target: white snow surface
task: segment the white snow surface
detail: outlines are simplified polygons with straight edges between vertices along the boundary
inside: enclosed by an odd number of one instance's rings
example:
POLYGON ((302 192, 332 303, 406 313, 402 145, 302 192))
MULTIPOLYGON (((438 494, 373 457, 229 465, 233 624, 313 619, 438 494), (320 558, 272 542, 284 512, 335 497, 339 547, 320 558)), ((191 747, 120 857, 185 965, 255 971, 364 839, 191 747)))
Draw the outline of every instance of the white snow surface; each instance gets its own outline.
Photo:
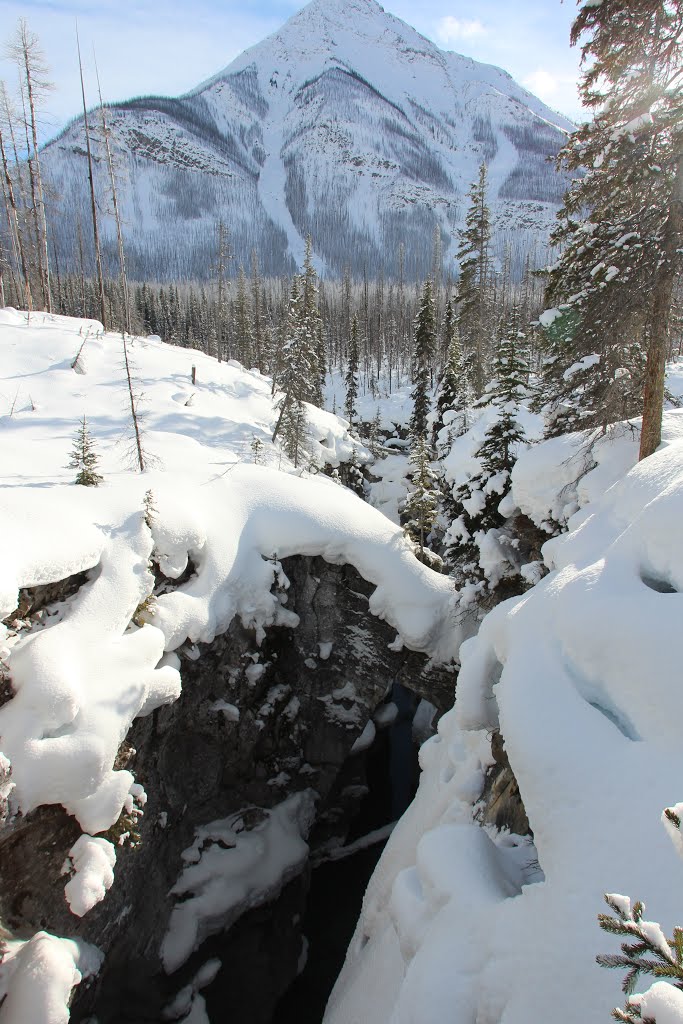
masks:
POLYGON ((308 855, 307 835, 314 817, 314 794, 310 789, 291 796, 271 810, 263 812, 263 820, 250 829, 244 827, 243 812, 198 828, 193 846, 182 853, 186 866, 170 892, 182 900, 172 910, 167 932, 162 945, 161 955, 166 972, 171 973, 178 969, 209 935, 228 928, 247 910, 277 896, 286 883, 297 874, 308 855))
POLYGON ((116 852, 112 843, 100 837, 92 837, 88 835, 81 835, 69 852, 68 857, 63 869, 63 874, 73 870, 74 874, 65 887, 65 895, 72 913, 80 917, 85 915, 92 907, 105 898, 106 893, 113 883, 116 852))
POLYGON ((210 1024, 209 1019, 206 1013, 205 1001, 199 993, 201 989, 210 984, 214 981, 221 968, 221 961, 215 958, 206 962, 200 969, 189 984, 183 987, 168 1007, 163 1011, 163 1020, 181 1020, 195 1024, 210 1024))
POLYGON ((69 1001, 73 987, 99 971, 103 957, 95 947, 84 942, 60 938, 40 930, 29 941, 13 941, 8 943, 0 968, 0 998, 5 997, 0 1007, 0 1024, 67 1024, 69 1017, 69 1001))
POLYGON ((632 1003, 640 1006, 643 1019, 653 1019, 659 1024, 679 1024, 683 1019, 683 992, 666 982, 660 981, 651 986, 646 993, 631 999, 632 1003))
MULTIPOLYGON (((602 894, 615 891, 646 901, 655 939, 683 922, 682 867, 678 846, 660 822, 662 811, 681 797, 680 623, 683 612, 683 442, 675 439, 677 413, 667 416, 668 442, 655 454, 629 470, 624 438, 598 452, 596 469, 583 482, 584 509, 569 522, 570 531, 546 543, 544 556, 552 572, 524 596, 501 604, 483 620, 478 636, 463 643, 455 707, 439 723, 438 735, 421 747, 422 776, 417 797, 395 829, 367 889, 360 921, 326 1012, 325 1023, 428 1024, 451 1020, 458 1024, 518 1024, 552 1020, 562 1024, 603 1024, 614 1006, 623 1005, 619 973, 596 966, 595 954, 618 951, 618 939, 599 930, 596 918, 605 908, 602 894), (536 845, 478 823, 475 811, 491 756, 490 733, 499 726, 528 816, 536 845)), ((543 468, 535 477, 544 500, 532 499, 530 467, 525 467, 520 504, 544 518, 552 488, 547 472, 562 484, 569 441, 543 443, 521 457, 543 468)), ((661 1024, 683 1021, 683 996, 669 985, 657 983, 642 996, 642 1006, 661 1024)))
MULTIPOLYGON (((117 752, 134 719, 178 698, 181 686, 177 648, 199 657, 198 642, 209 642, 238 616, 260 642, 269 623, 298 624, 297 616, 285 607, 280 559, 293 554, 320 555, 332 563, 351 563, 374 587, 369 609, 396 629, 395 643, 421 650, 440 662, 453 659, 465 628, 456 623, 449 580, 420 564, 399 527, 328 477, 295 470, 270 438, 276 417, 269 380, 234 363, 220 364, 199 352, 168 346, 156 339, 129 339, 136 380, 145 393, 145 446, 159 461, 142 475, 126 467, 121 443, 128 417, 120 336, 104 333, 97 322, 1 310, 0 321, 4 384, 0 393, 0 521, 6 542, 0 569, 0 606, 8 624, 0 633, 0 656, 8 665, 15 696, 0 709, 1 793, 12 815, 55 802, 76 817, 84 832, 71 851, 70 864, 77 871, 64 890, 75 915, 83 915, 103 897, 112 880, 113 850, 98 836, 146 797, 130 771, 113 769, 117 752), (97 487, 75 486, 69 462, 75 431, 85 414, 105 480, 97 487), (28 620, 16 619, 20 588, 56 582, 85 572, 76 591, 28 620), (194 572, 174 589, 154 595, 153 559, 173 584, 191 564, 194 572), (264 465, 246 464, 254 436, 264 441, 264 465), (143 501, 148 490, 154 495, 151 528, 145 520, 143 501), (84 340, 82 374, 70 365, 84 340), (195 386, 190 385, 191 366, 197 369, 195 386)), ((0 1013, 2 1024, 65 1020, 68 991, 77 981, 76 959, 57 939, 35 939, 13 954, 13 988, 0 1013), (34 1004, 52 1008, 34 1012, 22 978, 36 962, 45 992, 36 983, 34 1004)), ((308 406, 312 466, 337 465, 359 447, 338 417, 308 406)), ((290 837, 298 857, 306 844, 290 837)), ((183 904, 186 917, 197 900, 183 904)), ((235 719, 238 709, 219 708, 235 719)))
MULTIPOLYGON (((18 588, 59 580, 86 569, 90 579, 47 626, 20 639, 10 649, 10 667, 16 697, 0 710, 1 749, 12 765, 13 801, 24 812, 44 803, 62 803, 90 835, 105 830, 118 818, 134 779, 128 771, 112 771, 113 758, 133 719, 177 698, 181 688, 177 662, 165 655, 185 643, 210 642, 237 615, 261 637, 266 624, 297 621, 270 590, 282 557, 298 553, 322 556, 332 563, 351 563, 376 586, 369 609, 395 626, 403 643, 447 661, 457 649, 448 580, 419 564, 401 531, 381 514, 324 476, 302 478, 267 467, 241 464, 243 438, 270 431, 274 418, 269 383, 258 374, 156 342, 137 340, 131 344, 148 395, 150 444, 165 466, 143 474, 121 471, 116 439, 125 422, 125 394, 115 389, 120 377, 120 339, 112 335, 89 340, 89 371, 77 376, 69 366, 86 325, 78 321, 35 315, 29 327, 23 314, 3 312, 0 321, 9 389, 16 389, 30 372, 34 412, 25 407, 0 421, 0 428, 12 434, 0 457, 0 516, 6 536, 13 538, 0 569, 3 615, 16 608, 18 588), (100 453, 104 482, 98 489, 72 486, 73 472, 65 468, 74 430, 84 410, 100 453), (151 556, 170 578, 181 576, 191 558, 197 572, 185 585, 141 608, 152 592, 151 556), (181 375, 189 375, 190 362, 197 364, 197 388, 203 396, 190 407, 175 401, 181 375), (141 510, 145 491, 152 490, 156 509, 151 532, 141 510)), ((353 446, 339 419, 311 408, 316 436, 323 436, 333 459, 353 446)))
MULTIPOLYGON (((525 449, 512 470, 512 493, 515 505, 539 526, 550 528, 553 522, 564 526, 578 510, 597 500, 637 462, 640 439, 640 419, 611 425, 603 436, 594 437, 589 434, 567 434, 525 449)), ((666 446, 683 438, 683 410, 673 409, 663 413, 662 440, 666 446)), ((679 384, 680 367, 674 365, 666 383, 679 384)))

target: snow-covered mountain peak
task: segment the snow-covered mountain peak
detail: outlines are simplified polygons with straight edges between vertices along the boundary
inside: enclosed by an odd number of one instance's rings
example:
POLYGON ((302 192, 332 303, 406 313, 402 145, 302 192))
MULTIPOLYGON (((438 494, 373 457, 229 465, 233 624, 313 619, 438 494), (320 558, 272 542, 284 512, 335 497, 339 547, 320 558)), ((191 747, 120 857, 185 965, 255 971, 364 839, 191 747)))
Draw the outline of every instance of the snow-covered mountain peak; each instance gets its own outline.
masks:
MULTIPOLYGON (((213 259, 213 240, 219 219, 229 225, 237 266, 256 249, 266 274, 289 272, 302 262, 305 237, 310 233, 321 273, 339 274, 346 264, 354 271, 396 275, 402 245, 407 277, 422 278, 430 272, 434 234, 440 233, 445 269, 451 267, 466 209, 465 196, 483 161, 487 164, 497 254, 510 244, 514 265, 521 269, 526 249, 543 248, 567 183, 548 163, 573 125, 520 86, 505 71, 440 48, 372 0, 312 0, 276 31, 191 92, 179 98, 149 97, 120 104, 111 111, 116 150, 128 167, 129 195, 125 197, 131 264, 137 276, 164 279, 208 276, 213 259)), ((65 234, 62 257, 67 264, 74 246, 64 225, 86 210, 83 127, 79 120, 45 152, 56 190, 67 197, 68 213, 54 229, 65 234)))

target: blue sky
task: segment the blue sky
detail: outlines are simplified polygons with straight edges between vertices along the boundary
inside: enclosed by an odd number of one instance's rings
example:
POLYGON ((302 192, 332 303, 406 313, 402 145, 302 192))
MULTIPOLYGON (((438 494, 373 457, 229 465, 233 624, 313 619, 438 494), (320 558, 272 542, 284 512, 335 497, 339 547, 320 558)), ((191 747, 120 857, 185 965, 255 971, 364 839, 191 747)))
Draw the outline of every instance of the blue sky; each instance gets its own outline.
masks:
MULTIPOLYGON (((181 94, 231 62, 243 50, 273 31, 305 4, 288 0, 196 0, 192 3, 151 0, 0 0, 0 42, 8 38, 21 15, 41 40, 56 87, 49 99, 43 134, 48 137, 79 111, 80 98, 75 51, 74 25, 77 17, 89 90, 93 45, 96 51, 105 100, 118 100, 145 93, 181 94)), ((581 114, 576 92, 579 53, 568 45, 569 27, 576 10, 574 0, 481 0, 474 6, 459 0, 425 0, 417 6, 413 0, 386 0, 385 8, 443 47, 501 67, 554 108, 577 120, 581 114)), ((0 58, 0 75, 12 85, 13 68, 0 58)), ((90 102, 95 100, 94 84, 90 102)))

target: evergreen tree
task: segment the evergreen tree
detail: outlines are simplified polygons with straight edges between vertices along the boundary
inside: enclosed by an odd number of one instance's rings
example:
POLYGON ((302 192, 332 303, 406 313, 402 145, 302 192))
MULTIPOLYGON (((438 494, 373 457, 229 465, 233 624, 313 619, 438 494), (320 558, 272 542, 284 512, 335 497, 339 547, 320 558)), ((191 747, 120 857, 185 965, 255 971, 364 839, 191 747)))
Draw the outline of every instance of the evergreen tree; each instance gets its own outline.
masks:
POLYGON ((527 383, 529 374, 526 339, 524 334, 519 330, 520 322, 519 310, 514 306, 501 333, 493 366, 493 377, 486 389, 480 404, 485 405, 495 404, 503 414, 513 407, 518 408, 520 401, 528 395, 527 383))
POLYGON ((370 429, 368 441, 368 447, 374 459, 378 459, 382 457, 383 451, 383 437, 381 431, 381 415, 379 405, 375 415, 370 425, 370 429))
POLYGON ((262 282, 260 277, 258 255, 254 248, 251 253, 251 275, 252 295, 253 327, 252 331, 253 339, 254 356, 253 361, 256 367, 262 372, 264 368, 263 343, 263 323, 261 307, 262 282))
POLYGON ((431 375, 436 341, 435 318, 431 280, 427 280, 423 286, 420 304, 415 324, 413 363, 413 391, 411 396, 414 404, 410 424, 410 431, 414 441, 418 438, 427 439, 427 421, 431 406, 430 391, 431 375))
POLYGON ((143 500, 143 512, 144 520, 148 528, 151 530, 158 517, 158 510, 156 506, 153 491, 149 488, 145 493, 143 500))
POLYGON ((683 76, 683 40, 680 3, 663 0, 604 0, 599 5, 588 0, 581 8, 570 33, 573 45, 588 36, 581 49, 585 67, 581 87, 583 103, 596 112, 592 120, 578 128, 558 157, 569 171, 588 168, 568 191, 553 240, 564 251, 549 275, 546 304, 558 308, 546 355, 543 398, 550 413, 550 432, 578 426, 602 428, 637 411, 641 401, 644 415, 640 458, 653 452, 660 441, 665 363, 674 284, 682 266, 683 214, 683 76))
POLYGON ((234 326, 236 338, 236 357, 246 369, 252 365, 253 343, 253 316, 247 288, 246 277, 244 267, 240 265, 238 271, 237 288, 235 305, 234 326))
POLYGON ((429 561, 425 556, 425 549, 428 537, 437 518, 440 500, 440 493, 435 474, 431 466, 430 453, 424 436, 418 435, 413 438, 410 455, 410 463, 413 468, 411 487, 408 493, 402 516, 406 519, 404 529, 419 548, 420 561, 429 561))
MULTIPOLYGON (((640 1021, 654 1023, 651 1018, 642 1018, 639 998, 631 1000, 640 974, 652 975, 657 980, 665 979, 677 989, 683 989, 683 928, 675 927, 672 939, 667 939, 657 922, 643 920, 645 905, 639 901, 632 906, 630 899, 619 894, 606 894, 604 899, 615 915, 598 914, 599 925, 605 931, 625 938, 621 945, 621 954, 601 954, 596 957, 597 963, 607 968, 627 971, 622 987, 626 997, 626 1005, 623 1011, 617 1008, 612 1011, 613 1018, 626 1024, 635 1024, 640 1021)), ((671 813, 671 808, 664 813, 671 813)))
POLYGON ((355 314, 351 324, 347 371, 345 379, 346 389, 345 414, 352 428, 357 416, 356 403, 358 392, 359 351, 358 342, 358 321, 355 314))
POLYGON ((490 249, 491 230, 489 209, 487 203, 487 176, 486 165, 481 163, 478 180, 471 185, 468 195, 469 205, 464 229, 460 233, 460 243, 457 254, 460 270, 457 299, 459 332, 462 345, 473 357, 475 375, 473 382, 477 397, 481 394, 484 382, 488 353, 492 300, 492 273, 490 249))
POLYGON ((488 414, 490 421, 481 444, 475 454, 480 466, 480 470, 454 490, 448 511, 457 513, 446 535, 447 558, 453 565, 456 578, 461 586, 470 583, 479 591, 478 604, 490 603, 491 595, 503 580, 517 575, 517 561, 514 555, 515 547, 502 532, 506 520, 499 510, 500 503, 510 490, 512 470, 525 437, 519 418, 519 404, 526 391, 525 381, 527 372, 524 339, 515 328, 517 318, 512 316, 510 329, 504 333, 499 343, 494 364, 494 377, 486 392, 484 404, 493 407, 495 415, 488 414), (481 564, 482 547, 487 544, 488 577, 481 564), (490 565, 491 552, 495 548, 498 564, 492 569, 490 565))
POLYGON ((459 368, 462 355, 458 335, 453 317, 452 304, 449 298, 444 316, 444 335, 448 336, 448 345, 446 351, 445 367, 438 391, 436 407, 436 416, 433 426, 433 435, 435 444, 439 433, 444 428, 444 413, 456 408, 459 392, 459 368))
POLYGON ((304 315, 303 281, 296 277, 293 282, 286 328, 286 336, 281 355, 281 366, 277 376, 277 387, 283 393, 278 403, 280 414, 273 435, 273 442, 281 432, 285 449, 295 466, 300 466, 305 454, 306 422, 304 402, 313 402, 319 386, 318 360, 314 337, 310 333, 310 319, 304 315))
POLYGON ((302 323, 306 333, 311 340, 316 357, 312 369, 311 383, 312 387, 310 401, 321 408, 323 404, 323 391, 326 377, 325 352, 322 331, 322 320, 318 306, 318 277, 313 263, 311 235, 306 237, 306 245, 302 277, 302 296, 301 311, 302 323))
POLYGON ((306 448, 307 432, 306 414, 303 402, 294 395, 289 401, 283 401, 279 423, 283 446, 286 453, 291 460, 295 468, 300 467, 305 461, 307 454, 306 448))
POLYGON ((265 447, 262 440, 257 435, 253 435, 250 447, 254 464, 258 465, 264 463, 264 451, 265 447))
POLYGON ((453 301, 449 297, 445 308, 441 323, 441 343, 440 360, 442 367, 446 364, 450 347, 457 334, 457 325, 455 311, 453 307, 453 301))
POLYGON ((435 444, 441 430, 447 426, 447 434, 438 442, 439 458, 448 453, 454 440, 466 433, 470 425, 470 411, 474 404, 474 358, 472 353, 462 350, 456 333, 453 339, 437 402, 437 418, 435 424, 435 444))
POLYGON ((77 477, 74 482, 84 486, 98 486, 104 478, 97 472, 99 458, 95 451, 94 443, 88 428, 86 417, 84 416, 76 432, 73 443, 69 468, 78 469, 77 477))
POLYGON ((340 468, 340 478, 342 483, 353 491, 360 497, 364 499, 366 495, 364 478, 362 468, 357 449, 354 444, 352 450, 350 459, 346 462, 341 463, 340 468))

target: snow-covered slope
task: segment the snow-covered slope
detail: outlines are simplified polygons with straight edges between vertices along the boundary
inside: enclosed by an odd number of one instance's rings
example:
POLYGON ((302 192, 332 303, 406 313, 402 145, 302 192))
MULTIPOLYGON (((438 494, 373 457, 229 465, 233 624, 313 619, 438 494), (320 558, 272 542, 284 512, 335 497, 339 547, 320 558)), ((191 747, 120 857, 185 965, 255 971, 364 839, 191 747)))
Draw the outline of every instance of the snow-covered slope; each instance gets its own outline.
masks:
MULTIPOLYGON (((503 603, 485 617, 478 635, 463 645, 455 706, 421 750, 422 777, 417 797, 394 831, 367 890, 362 915, 325 1017, 326 1024, 352 1024, 370 1019, 377 1024, 441 1024, 524 1024, 550 1020, 563 1024, 601 1024, 624 999, 620 987, 626 971, 608 972, 594 963, 597 953, 619 953, 619 937, 599 931, 596 916, 606 910, 602 894, 615 893, 647 902, 647 917, 660 922, 666 935, 683 922, 681 834, 661 813, 669 806, 681 814, 683 760, 679 724, 683 710, 679 638, 683 599, 683 549, 680 526, 683 504, 683 415, 677 409, 665 415, 663 449, 637 465, 637 441, 625 425, 615 428, 587 454, 584 438, 574 435, 541 443, 522 454, 513 474, 513 502, 538 524, 569 517, 568 532, 546 543, 543 556, 551 574, 524 596, 503 603), (479 824, 485 778, 494 761, 490 736, 499 729, 529 820, 534 840, 479 824)), ((682 994, 661 983, 645 999, 643 1016, 677 1024, 683 1019, 682 994)), ((647 933, 659 944, 661 931, 647 923, 647 933)), ((638 989, 648 989, 648 977, 641 977, 638 989)))
MULTIPOLYGON (((467 189, 483 159, 488 164, 497 247, 509 239, 516 256, 532 241, 544 241, 566 183, 545 160, 556 152, 571 124, 517 84, 503 70, 442 50, 371 0, 313 0, 280 29, 188 95, 178 99, 142 97, 111 110, 115 149, 125 168, 124 205, 134 274, 161 277, 207 274, 215 251, 215 227, 220 217, 228 225, 238 259, 246 263, 254 246, 267 272, 281 272, 302 261, 304 235, 311 233, 320 265, 337 274, 347 262, 356 271, 397 273, 399 243, 405 243, 408 275, 424 275, 431 264, 434 228, 440 228, 446 266, 454 251, 453 232, 463 221, 467 189)), ((44 151, 51 179, 71 212, 85 208, 84 141, 80 118, 44 151)), ((74 216, 56 224, 66 259, 75 250, 74 216)), ((103 163, 99 170, 100 186, 105 187, 103 163)))
MULTIPOLYGON (((0 396, 0 525, 5 544, 0 569, 0 644, 0 820, 48 804, 61 804, 78 821, 83 834, 70 851, 64 883, 76 935, 78 920, 106 896, 115 872, 116 848, 100 834, 126 813, 136 815, 146 796, 130 771, 115 768, 116 754, 134 719, 178 698, 181 687, 179 648, 196 655, 196 642, 211 642, 237 616, 260 645, 268 624, 298 625, 298 617, 287 608, 281 559, 293 554, 321 555, 330 563, 351 564, 375 587, 368 608, 396 628, 395 646, 422 650, 445 662, 455 655, 462 632, 453 615, 450 581, 421 565, 399 527, 327 476, 295 471, 269 439, 276 416, 269 380, 234 363, 221 364, 200 353, 165 345, 157 339, 128 339, 140 409, 146 409, 143 438, 150 468, 144 474, 125 467, 129 410, 120 335, 104 334, 96 322, 3 310, 0 314, 4 382, 0 396), (81 417, 86 416, 104 480, 98 487, 76 486, 69 458, 81 417), (21 609, 19 589, 54 583, 85 573, 75 592, 30 618, 21 609), (166 580, 154 596, 154 566, 166 580), (253 465, 252 440, 260 440, 259 465, 253 465)), ((15 941, 0 973, 0 998, 10 988, 0 1015, 1 1024, 55 1024, 68 1020, 67 1001, 71 987, 98 967, 97 951, 41 933, 15 941)), ((337 416, 308 407, 312 466, 334 465, 357 448, 337 416)), ((276 874, 279 861, 269 862, 261 888, 276 874)), ((294 864, 304 844, 292 841, 294 864)))

